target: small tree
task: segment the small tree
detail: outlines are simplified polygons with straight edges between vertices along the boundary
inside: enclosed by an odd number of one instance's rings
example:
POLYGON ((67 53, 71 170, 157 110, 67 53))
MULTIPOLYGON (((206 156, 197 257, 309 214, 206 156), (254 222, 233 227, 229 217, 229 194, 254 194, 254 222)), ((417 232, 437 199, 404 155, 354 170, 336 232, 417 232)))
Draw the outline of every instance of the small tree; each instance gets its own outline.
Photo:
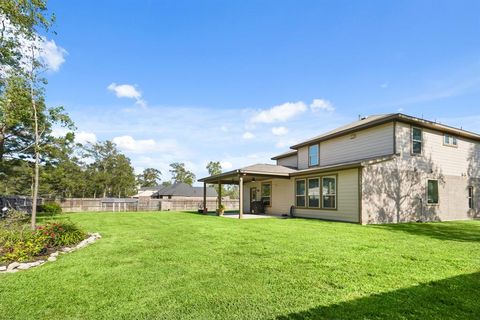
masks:
MULTIPOLYGON (((207 164, 206 168, 210 176, 217 175, 222 173, 222 169, 221 165, 219 161, 211 161, 207 164)), ((218 185, 209 185, 209 187, 214 187, 216 190, 219 195, 220 193, 220 186, 218 185)), ((222 194, 225 194, 225 192, 223 192, 225 189, 226 188, 222 187, 222 194)))
POLYGON ((172 175, 172 180, 176 183, 182 182, 187 184, 189 185, 193 185, 193 183, 196 179, 196 177, 194 173, 186 169, 184 163, 180 163, 177 162, 170 164, 171 170, 169 170, 172 175))
POLYGON ((142 187, 153 187, 159 185, 159 184, 161 180, 161 175, 162 175, 160 170, 153 168, 145 168, 141 174, 137 175, 137 184, 142 187))

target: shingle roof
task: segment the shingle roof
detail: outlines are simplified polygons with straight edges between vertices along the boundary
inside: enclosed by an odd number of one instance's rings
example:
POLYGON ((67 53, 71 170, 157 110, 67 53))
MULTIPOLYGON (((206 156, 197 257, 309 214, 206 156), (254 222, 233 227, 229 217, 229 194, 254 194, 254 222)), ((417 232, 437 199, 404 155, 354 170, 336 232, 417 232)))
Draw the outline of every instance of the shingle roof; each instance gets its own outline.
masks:
MULTIPOLYGON (((164 196, 174 196, 195 197, 203 197, 203 187, 194 187, 189 185, 185 183, 176 183, 169 186, 163 186, 153 195, 164 196)), ((207 187, 207 197, 216 197, 217 195, 215 188, 207 187)))
POLYGON ((397 120, 400 121, 449 133, 452 133, 461 136, 480 141, 480 134, 442 124, 435 121, 426 120, 399 113, 391 113, 389 114, 372 115, 353 122, 312 138, 306 140, 290 147, 293 149, 297 149, 300 147, 325 140, 352 132, 389 122, 397 120))
POLYGON ((283 166, 271 164, 255 164, 248 166, 244 167, 234 170, 226 172, 216 175, 199 179, 200 182, 208 182, 213 183, 217 181, 221 181, 227 177, 237 177, 242 174, 260 175, 264 175, 282 177, 288 177, 290 173, 296 172, 298 170, 283 166))
POLYGON ((287 157, 293 155, 297 154, 297 150, 291 150, 286 152, 285 152, 271 158, 271 160, 275 160, 287 157))
POLYGON ((242 173, 253 173, 284 174, 288 174, 296 171, 296 169, 293 169, 285 166, 270 164, 254 164, 254 165, 243 167, 238 170, 242 173))
POLYGON ((375 123, 379 121, 388 119, 397 114, 384 114, 368 116, 340 127, 322 134, 306 140, 291 147, 291 148, 295 149, 299 147, 327 138, 331 138, 331 136, 334 136, 340 133, 343 133, 350 130, 359 128, 370 125, 370 124, 375 123))

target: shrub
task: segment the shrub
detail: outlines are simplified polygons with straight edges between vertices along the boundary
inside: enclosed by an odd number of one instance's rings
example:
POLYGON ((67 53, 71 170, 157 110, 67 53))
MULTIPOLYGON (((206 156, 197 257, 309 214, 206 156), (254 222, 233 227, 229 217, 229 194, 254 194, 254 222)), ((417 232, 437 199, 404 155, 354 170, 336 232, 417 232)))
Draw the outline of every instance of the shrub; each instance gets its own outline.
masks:
POLYGON ((73 223, 68 221, 64 222, 49 222, 43 225, 38 226, 34 231, 30 230, 28 224, 24 224, 15 228, 0 228, 0 262, 23 261, 31 260, 36 256, 45 254, 49 248, 73 245, 81 241, 86 238, 87 234, 86 232, 73 223))
POLYGON ((87 234, 86 232, 73 223, 69 222, 49 222, 44 225, 37 227, 37 232, 45 236, 47 245, 52 247, 65 246, 71 245, 77 243, 86 238, 87 234))
POLYGON ((40 254, 46 252, 47 248, 44 237, 40 235, 35 232, 31 232, 25 234, 23 239, 19 240, 9 240, 4 243, 2 247, 3 254, 1 260, 5 262, 14 261, 27 261, 40 254))
POLYGON ((52 202, 53 203, 48 203, 38 206, 39 212, 40 213, 43 215, 51 216, 60 214, 62 213, 62 209, 60 205, 58 203, 52 202))

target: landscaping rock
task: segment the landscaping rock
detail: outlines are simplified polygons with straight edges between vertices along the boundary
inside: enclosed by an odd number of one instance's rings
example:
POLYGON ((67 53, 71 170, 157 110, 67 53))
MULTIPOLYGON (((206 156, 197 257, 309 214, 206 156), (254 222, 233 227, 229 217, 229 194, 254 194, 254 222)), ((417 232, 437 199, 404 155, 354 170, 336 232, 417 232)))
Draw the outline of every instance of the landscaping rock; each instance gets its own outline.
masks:
MULTIPOLYGON (((89 238, 83 240, 78 244, 74 247, 65 247, 60 250, 62 251, 57 251, 50 254, 47 260, 50 262, 56 261, 59 254, 65 254, 87 246, 92 243, 101 238, 101 235, 98 233, 89 234, 89 238)), ((21 270, 24 270, 44 264, 46 261, 44 260, 33 261, 35 262, 25 263, 13 262, 6 266, 0 266, 0 272, 5 272, 12 273, 17 272, 21 270)))
POLYGON ((7 268, 7 271, 10 271, 16 269, 19 265, 20 267, 20 263, 16 262, 13 262, 9 264, 7 268))
POLYGON ((22 263, 16 268, 20 270, 25 270, 31 268, 31 264, 29 263, 22 263))

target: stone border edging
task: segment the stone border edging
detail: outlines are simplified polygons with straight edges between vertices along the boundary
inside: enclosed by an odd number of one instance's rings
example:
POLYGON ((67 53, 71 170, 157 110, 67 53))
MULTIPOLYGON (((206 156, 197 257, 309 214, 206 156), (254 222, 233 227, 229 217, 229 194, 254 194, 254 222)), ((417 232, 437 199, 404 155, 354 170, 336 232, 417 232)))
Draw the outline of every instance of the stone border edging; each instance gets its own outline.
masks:
POLYGON ((56 261, 59 254, 64 254, 75 251, 79 249, 83 248, 93 243, 102 237, 99 233, 91 233, 88 238, 84 239, 76 245, 72 247, 64 247, 59 250, 54 252, 50 254, 47 260, 39 260, 32 262, 23 263, 19 262, 13 262, 6 266, 0 266, 0 274, 5 273, 12 273, 20 271, 29 269, 33 267, 39 266, 47 262, 51 262, 56 261))

